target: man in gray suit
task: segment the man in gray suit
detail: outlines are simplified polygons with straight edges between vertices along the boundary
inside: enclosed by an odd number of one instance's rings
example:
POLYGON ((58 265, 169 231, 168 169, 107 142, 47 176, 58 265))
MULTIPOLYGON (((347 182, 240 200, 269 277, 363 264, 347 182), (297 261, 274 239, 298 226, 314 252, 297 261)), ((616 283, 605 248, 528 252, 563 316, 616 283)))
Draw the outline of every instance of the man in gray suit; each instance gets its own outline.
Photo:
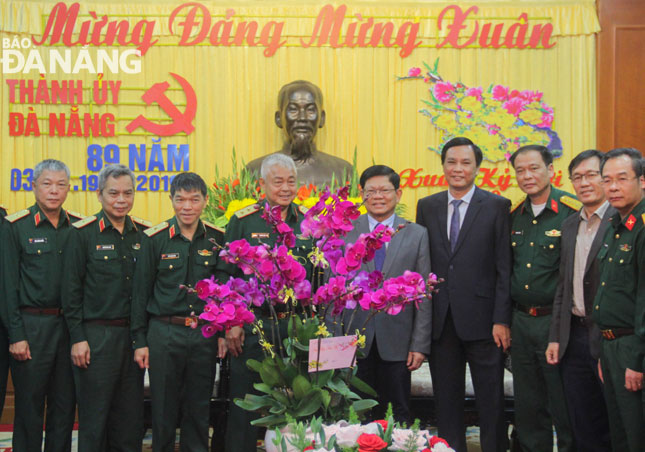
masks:
POLYGON ((549 364, 561 366, 565 395, 577 450, 581 452, 604 451, 610 450, 609 426, 602 385, 598 372, 601 334, 599 329, 591 319, 591 310, 599 282, 598 262, 596 258, 611 216, 617 211, 605 200, 600 169, 600 165, 603 154, 596 150, 588 150, 580 153, 571 161, 568 170, 576 195, 583 205, 579 213, 572 214, 562 223, 561 232, 560 277, 554 300, 546 359, 549 364))
MULTIPOLYGON (((431 310, 430 301, 424 300, 417 311, 411 304, 396 316, 378 312, 365 326, 366 345, 362 350, 364 357, 357 360, 358 376, 378 392, 381 410, 392 402, 395 421, 410 423, 409 403, 411 384, 411 372, 420 367, 430 349, 431 329, 431 310)), ((385 279, 400 276, 407 270, 419 273, 426 279, 430 271, 430 256, 427 233, 424 228, 409 222, 395 214, 395 208, 401 197, 400 176, 392 169, 382 164, 365 169, 360 178, 361 193, 367 213, 354 221, 354 228, 347 236, 346 241, 353 244, 362 233, 368 233, 380 224, 396 229, 404 226, 385 247, 376 252, 375 259, 363 265, 361 269, 370 272, 380 269, 385 279)), ((345 327, 348 333, 363 326, 370 313, 358 309, 351 323, 347 325, 352 315, 352 311, 344 313, 345 327)))
POLYGON ((458 452, 467 452, 464 421, 465 365, 469 364, 476 396, 481 430, 482 452, 506 451, 507 441, 503 415, 503 352, 510 346, 510 329, 511 311, 510 288, 511 254, 509 223, 510 200, 475 187, 475 181, 483 156, 481 151, 470 139, 458 137, 450 140, 442 148, 441 157, 445 178, 450 189, 422 199, 417 204, 417 223, 427 228, 434 271, 438 277, 445 279, 432 301, 433 315, 430 366, 437 410, 438 433, 458 452))

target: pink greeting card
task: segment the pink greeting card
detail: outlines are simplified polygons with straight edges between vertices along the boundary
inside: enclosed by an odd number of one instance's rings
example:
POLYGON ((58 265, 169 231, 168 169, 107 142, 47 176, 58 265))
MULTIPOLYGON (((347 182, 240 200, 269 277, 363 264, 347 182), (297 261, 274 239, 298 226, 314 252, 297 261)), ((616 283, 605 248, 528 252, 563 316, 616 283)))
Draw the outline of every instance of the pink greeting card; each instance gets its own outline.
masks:
POLYGON ((356 350, 356 343, 357 337, 355 336, 342 336, 319 339, 311 339, 309 345, 309 372, 323 371, 326 370, 351 367, 356 350), (319 351, 319 342, 320 344, 320 354, 319 351))

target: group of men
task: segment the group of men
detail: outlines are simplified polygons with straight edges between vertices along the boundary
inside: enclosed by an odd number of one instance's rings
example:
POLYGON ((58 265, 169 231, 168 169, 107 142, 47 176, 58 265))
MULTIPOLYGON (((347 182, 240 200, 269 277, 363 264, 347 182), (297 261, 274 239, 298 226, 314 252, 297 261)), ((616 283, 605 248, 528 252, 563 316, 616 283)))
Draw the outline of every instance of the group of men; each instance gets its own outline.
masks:
MULTIPOLYGON (((643 165, 639 151, 623 147, 604 154, 594 150, 582 152, 570 162, 569 173, 577 198, 552 186, 553 166, 551 153, 542 146, 523 146, 510 157, 518 185, 527 196, 513 208, 507 199, 477 188, 475 182, 483 155, 470 139, 456 138, 443 145, 441 159, 448 190, 419 200, 415 225, 394 213, 402 194, 398 173, 384 165, 368 167, 360 177, 361 193, 367 213, 356 220, 348 242, 382 224, 401 230, 364 270, 380 270, 387 279, 409 270, 427 275, 431 270, 444 280, 431 300, 394 316, 379 313, 365 325, 366 345, 357 363, 359 376, 376 389, 383 406, 391 402, 396 420, 409 423, 410 374, 428 358, 432 377, 439 434, 458 452, 466 452, 463 408, 466 363, 470 369, 479 412, 482 451, 503 451, 509 446, 503 415, 504 352, 511 351, 517 438, 522 450, 533 452, 552 450, 554 424, 560 451, 642 451, 645 446, 643 375, 645 352, 645 279, 645 213, 643 165)), ((149 369, 152 401, 153 451, 174 451, 176 426, 181 426, 181 450, 208 451, 208 424, 215 358, 231 354, 230 400, 253 391, 254 376, 244 363, 262 353, 250 328, 232 328, 217 341, 201 336, 203 301, 185 287, 215 275, 220 282, 241 274, 237 268, 218 259, 217 247, 244 237, 253 245, 275 240, 258 204, 236 212, 225 231, 199 219, 208 201, 206 183, 195 173, 181 173, 172 180, 170 196, 175 216, 155 226, 129 215, 135 199, 134 174, 122 165, 105 166, 99 174, 99 213, 83 218, 62 208, 69 190, 69 168, 58 160, 45 160, 34 167, 34 206, 5 217, 0 234, 3 345, 0 360, 0 379, 5 378, 10 361, 15 390, 14 450, 30 452, 42 449, 44 416, 46 410, 45 450, 69 451, 76 404, 79 418, 79 451, 140 451, 143 434, 143 371, 149 369)), ((292 158, 278 152, 262 160, 259 182, 268 205, 281 207, 283 220, 298 234, 305 209, 295 204, 298 171, 292 158)), ((254 416, 231 403, 225 442, 227 451, 255 452, 257 432, 250 424, 254 416)), ((307 245, 299 240, 291 252, 306 257, 307 245)), ((259 309, 255 315, 268 318, 269 313, 259 309)))

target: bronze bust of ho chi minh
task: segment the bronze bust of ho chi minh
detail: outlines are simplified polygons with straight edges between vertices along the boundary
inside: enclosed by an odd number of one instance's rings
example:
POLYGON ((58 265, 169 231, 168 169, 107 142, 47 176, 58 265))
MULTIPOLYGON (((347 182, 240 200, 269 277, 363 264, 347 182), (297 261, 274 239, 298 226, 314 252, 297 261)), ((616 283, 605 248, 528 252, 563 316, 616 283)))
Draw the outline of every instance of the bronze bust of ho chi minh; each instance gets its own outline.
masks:
MULTIPOLYGON (((318 150, 315 143, 315 137, 318 129, 324 126, 326 114, 322 107, 323 101, 322 93, 319 87, 308 81, 298 80, 287 84, 282 87, 278 96, 278 110, 275 114, 275 124, 285 132, 285 140, 282 150, 276 151, 293 157, 296 164, 298 173, 298 180, 300 184, 313 184, 319 187, 331 184, 333 176, 337 186, 344 183, 351 178, 352 166, 349 162, 337 157, 318 150)), ((247 164, 247 169, 259 172, 262 162, 266 156, 254 160, 247 164)))

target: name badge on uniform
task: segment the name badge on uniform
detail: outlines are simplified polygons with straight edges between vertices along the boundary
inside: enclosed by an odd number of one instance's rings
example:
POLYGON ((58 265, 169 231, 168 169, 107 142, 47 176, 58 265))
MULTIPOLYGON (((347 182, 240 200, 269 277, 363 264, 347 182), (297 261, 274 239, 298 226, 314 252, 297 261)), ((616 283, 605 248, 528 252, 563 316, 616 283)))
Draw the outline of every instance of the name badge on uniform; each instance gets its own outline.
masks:
POLYGON ((512 231, 511 234, 514 235, 523 235, 523 231, 512 231))
POLYGON ((254 239, 264 239, 269 238, 270 234, 267 232, 254 232, 251 237, 254 239))
POLYGON ((624 252, 628 252, 631 251, 632 247, 628 244, 624 244, 620 245, 619 249, 624 252))
POLYGON ((162 254, 161 257, 162 260, 174 259, 178 259, 179 257, 179 253, 168 253, 166 254, 162 254))
POLYGON ((554 229, 553 229, 549 231, 545 231, 545 235, 548 237, 561 237, 561 231, 554 229))
POLYGON ((213 254, 213 252, 208 250, 209 249, 204 249, 202 250, 198 250, 198 254, 201 256, 212 256, 213 254))
POLYGON ((96 245, 96 249, 97 251, 101 251, 114 250, 115 248, 114 244, 110 244, 112 245, 96 245))
POLYGON ((140 250, 141 246, 140 243, 135 243, 133 244, 132 245, 132 249, 136 250, 140 250))
POLYGON ((30 244, 41 244, 49 242, 47 241, 49 240, 45 237, 43 238, 29 238, 28 240, 30 244))

